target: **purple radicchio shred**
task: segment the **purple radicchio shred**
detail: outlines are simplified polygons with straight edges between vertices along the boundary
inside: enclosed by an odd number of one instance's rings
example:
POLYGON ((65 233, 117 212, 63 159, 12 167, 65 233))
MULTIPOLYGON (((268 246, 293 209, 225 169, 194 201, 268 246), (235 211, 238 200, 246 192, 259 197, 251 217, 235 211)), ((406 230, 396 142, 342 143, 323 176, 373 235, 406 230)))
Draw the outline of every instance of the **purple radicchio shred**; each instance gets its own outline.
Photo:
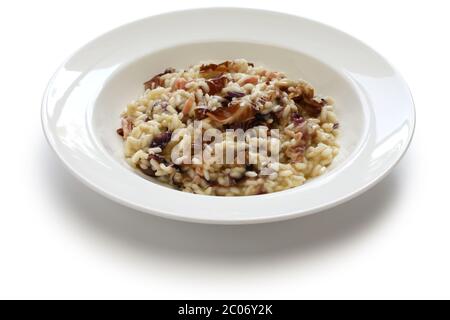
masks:
POLYGON ((157 162, 161 164, 161 163, 166 165, 169 163, 164 159, 165 158, 157 154, 152 154, 148 156, 148 160, 152 160, 152 159, 157 161, 157 162))
POLYGON ((150 146, 152 148, 160 147, 162 149, 170 142, 172 134, 172 132, 168 131, 163 133, 162 133, 154 138, 150 146))
POLYGON ((334 125, 333 123, 333 129, 338 129, 339 127, 339 123, 335 123, 334 125))
POLYGON ((291 115, 291 120, 294 124, 295 125, 299 125, 305 122, 305 119, 298 113, 296 112, 291 115))
MULTIPOLYGON (((168 161, 161 156, 156 154, 151 154, 153 155, 149 155, 148 158, 149 161, 153 159, 154 160, 161 164, 163 164, 167 166, 169 165, 168 161)), ((148 168, 144 169, 140 167, 139 166, 140 171, 147 175, 151 177, 155 177, 156 176, 156 172, 151 168, 151 164, 148 168)))
POLYGON ((156 176, 156 172, 150 167, 146 168, 148 169, 144 169, 140 167, 139 166, 140 171, 146 175, 151 177, 155 177, 156 176))
POLYGON ((120 128, 116 130, 117 134, 123 137, 124 136, 124 132, 123 128, 120 128))
POLYGON ((166 111, 168 106, 169 105, 167 101, 165 101, 159 100, 155 102, 154 107, 160 106, 159 107, 164 111, 166 111))

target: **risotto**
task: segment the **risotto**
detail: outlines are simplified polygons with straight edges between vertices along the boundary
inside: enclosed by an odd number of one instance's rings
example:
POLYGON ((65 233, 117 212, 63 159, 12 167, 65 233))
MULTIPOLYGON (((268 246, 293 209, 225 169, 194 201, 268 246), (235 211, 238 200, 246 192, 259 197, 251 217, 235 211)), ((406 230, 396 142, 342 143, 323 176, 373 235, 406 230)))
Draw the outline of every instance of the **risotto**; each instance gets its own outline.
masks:
POLYGON ((145 91, 143 95, 128 105, 121 115, 121 127, 116 131, 124 140, 125 159, 133 168, 179 190, 199 194, 223 196, 238 196, 270 193, 302 185, 306 180, 323 174, 339 152, 337 140, 339 124, 334 111, 332 98, 316 96, 313 86, 302 80, 291 80, 281 72, 269 70, 241 59, 216 63, 197 64, 184 70, 169 68, 144 83, 145 91))

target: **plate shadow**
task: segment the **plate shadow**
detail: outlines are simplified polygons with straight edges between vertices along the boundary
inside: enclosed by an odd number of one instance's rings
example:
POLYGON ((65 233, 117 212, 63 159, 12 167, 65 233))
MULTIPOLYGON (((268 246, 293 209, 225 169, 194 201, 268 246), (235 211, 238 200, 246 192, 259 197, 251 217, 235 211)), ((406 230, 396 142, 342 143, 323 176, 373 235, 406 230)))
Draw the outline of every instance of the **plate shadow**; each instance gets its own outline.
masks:
POLYGON ((258 263, 269 258, 276 259, 292 255, 302 255, 332 247, 361 235, 376 224, 388 210, 395 200, 402 173, 408 161, 406 156, 393 172, 380 183, 359 197, 333 208, 316 214, 291 220, 266 224, 229 226, 219 225, 206 225, 174 221, 152 216, 126 207, 109 200, 87 188, 65 169, 48 146, 42 146, 38 159, 43 178, 54 201, 62 202, 63 207, 68 207, 61 214, 68 215, 90 232, 109 238, 128 249, 136 250, 145 255, 160 255, 174 257, 178 259, 192 259, 203 261, 218 260, 224 263, 258 263))

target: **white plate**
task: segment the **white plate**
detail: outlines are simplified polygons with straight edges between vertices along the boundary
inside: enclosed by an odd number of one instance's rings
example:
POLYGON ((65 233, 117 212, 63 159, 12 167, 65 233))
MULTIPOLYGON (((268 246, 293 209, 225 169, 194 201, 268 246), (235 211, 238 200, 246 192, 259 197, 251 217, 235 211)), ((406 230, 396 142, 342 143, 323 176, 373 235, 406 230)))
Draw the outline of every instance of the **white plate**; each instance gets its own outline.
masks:
POLYGON ((295 16, 259 10, 231 8, 213 8, 175 12, 147 18, 118 28, 94 40, 75 53, 56 73, 48 85, 42 104, 42 122, 48 141, 58 156, 72 173, 88 186, 111 199, 139 210, 164 217, 195 222, 225 224, 260 223, 303 216, 337 205, 363 192, 385 177, 406 151, 414 132, 415 112, 409 89, 401 77, 389 63, 366 45, 346 34, 325 25, 295 16), (219 197, 190 194, 171 189, 143 178, 127 166, 123 157, 122 142, 115 132, 119 124, 119 115, 128 102, 142 93, 144 80, 168 67, 183 67, 204 60, 224 60, 233 58, 244 58, 255 63, 286 72, 289 77, 303 78, 313 84, 319 93, 335 97, 337 114, 341 125, 341 152, 327 173, 296 188, 271 194, 242 197, 219 197))

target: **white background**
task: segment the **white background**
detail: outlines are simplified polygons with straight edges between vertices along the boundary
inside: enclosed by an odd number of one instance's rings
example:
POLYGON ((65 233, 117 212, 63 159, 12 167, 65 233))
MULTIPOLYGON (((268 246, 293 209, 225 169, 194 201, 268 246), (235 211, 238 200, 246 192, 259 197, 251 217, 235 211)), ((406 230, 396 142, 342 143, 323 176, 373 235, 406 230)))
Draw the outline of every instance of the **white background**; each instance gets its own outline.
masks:
MULTIPOLYGON (((0 161, 1 198, 0 205, 0 298, 450 298, 450 200, 449 151, 450 88, 449 9, 446 1, 258 1, 79 1, 2 1, 0 5, 0 80, 2 145, 0 161), (329 24, 351 34, 367 43, 393 63, 409 83, 417 107, 417 129, 409 151, 392 173, 376 187, 353 201, 322 213, 291 221, 256 226, 208 226, 169 221, 140 213, 111 202, 85 188, 63 168, 46 143, 40 126, 40 101, 48 80, 57 67, 76 49, 97 36, 122 24, 157 13, 212 4, 257 7, 293 13, 329 24)), ((243 25, 243 32, 251 32, 251 27, 243 25)))

